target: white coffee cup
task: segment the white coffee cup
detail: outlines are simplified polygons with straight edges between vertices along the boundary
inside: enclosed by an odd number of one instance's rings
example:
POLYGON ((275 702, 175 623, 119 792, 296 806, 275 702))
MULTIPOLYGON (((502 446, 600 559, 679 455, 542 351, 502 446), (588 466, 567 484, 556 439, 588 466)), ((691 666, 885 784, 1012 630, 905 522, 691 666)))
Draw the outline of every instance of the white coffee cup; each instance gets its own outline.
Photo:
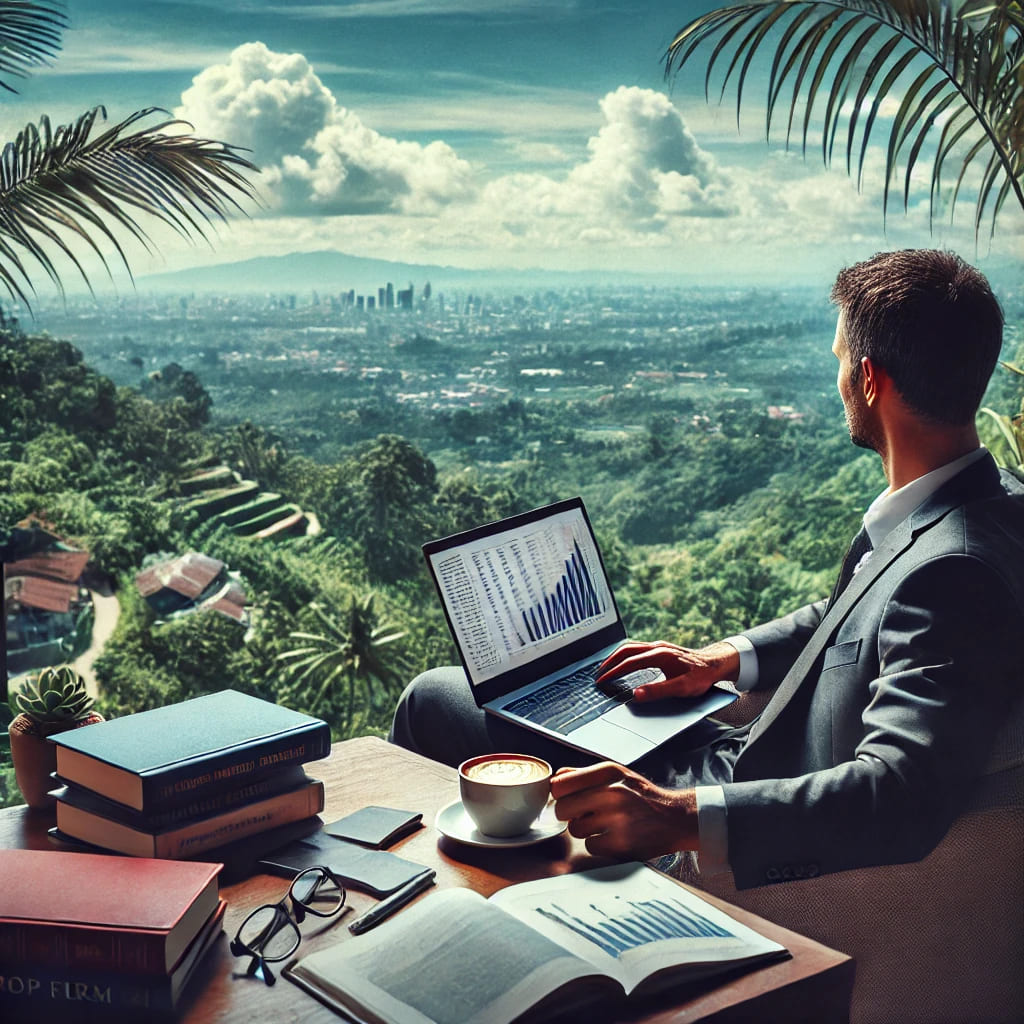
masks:
POLYGON ((527 832, 539 816, 548 801, 552 768, 546 761, 531 755, 508 753, 491 753, 467 759, 459 767, 460 792, 463 807, 481 833, 494 837, 511 837, 527 832))

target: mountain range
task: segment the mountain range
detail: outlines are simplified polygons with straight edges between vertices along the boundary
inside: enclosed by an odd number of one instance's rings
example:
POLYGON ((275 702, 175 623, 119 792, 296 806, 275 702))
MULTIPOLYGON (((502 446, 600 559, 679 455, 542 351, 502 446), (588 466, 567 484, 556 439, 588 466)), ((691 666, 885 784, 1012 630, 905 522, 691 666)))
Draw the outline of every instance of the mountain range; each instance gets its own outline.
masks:
MULTIPOLYGON (((821 279, 808 279, 781 272, 777 266, 766 267, 760 275, 747 274, 723 281, 700 273, 699 264, 686 274, 677 271, 658 273, 611 270, 481 269, 391 261, 355 256, 332 249, 255 258, 144 276, 137 279, 138 292, 209 293, 233 294, 248 293, 308 295, 312 290, 330 296, 353 290, 358 295, 376 295, 379 288, 391 283, 397 291, 412 284, 418 296, 428 282, 435 293, 446 289, 477 290, 564 289, 593 286, 666 287, 725 287, 750 286, 771 288, 801 286, 822 287, 821 279)), ((982 267, 996 289, 1008 294, 1019 291, 1019 262, 1000 261, 982 267)))
POLYGON ((557 271, 541 269, 469 269, 450 266, 397 262, 355 256, 331 250, 255 258, 140 277, 137 282, 138 290, 159 292, 282 293, 308 293, 313 290, 326 294, 337 294, 354 289, 357 294, 373 294, 390 281, 398 291, 412 283, 418 295, 428 281, 434 291, 447 288, 474 289, 485 288, 564 288, 617 283, 638 286, 677 286, 696 282, 682 280, 679 274, 654 274, 623 271, 557 271))

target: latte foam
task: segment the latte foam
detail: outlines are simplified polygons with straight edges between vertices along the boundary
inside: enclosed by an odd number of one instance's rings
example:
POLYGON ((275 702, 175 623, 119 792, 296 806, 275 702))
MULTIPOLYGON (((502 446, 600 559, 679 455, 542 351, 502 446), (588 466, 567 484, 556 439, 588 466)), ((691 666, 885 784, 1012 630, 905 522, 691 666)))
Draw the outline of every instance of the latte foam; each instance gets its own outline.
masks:
POLYGON ((523 758, 495 758, 471 765, 464 770, 465 776, 472 780, 491 784, 506 785, 517 784, 544 779, 549 774, 546 766, 536 761, 523 758))

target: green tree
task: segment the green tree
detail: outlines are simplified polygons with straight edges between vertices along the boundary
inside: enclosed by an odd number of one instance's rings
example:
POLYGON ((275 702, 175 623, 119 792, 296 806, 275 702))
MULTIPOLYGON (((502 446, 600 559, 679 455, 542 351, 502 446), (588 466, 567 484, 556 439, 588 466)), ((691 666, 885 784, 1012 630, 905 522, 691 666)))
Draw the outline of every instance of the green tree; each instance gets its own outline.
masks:
POLYGON ((196 375, 191 371, 186 371, 178 363, 171 363, 150 375, 144 384, 142 390, 145 395, 155 401, 170 405, 177 413, 189 429, 197 429, 209 421, 212 400, 196 375))
POLYGON ((204 450, 204 438, 195 427, 190 407, 180 396, 165 402, 152 401, 130 388, 117 389, 116 420, 107 439, 109 447, 148 484, 180 474, 184 463, 199 456, 204 450))
POLYGON ((847 171, 861 180, 865 157, 883 103, 891 96, 900 97, 897 113, 889 122, 884 191, 885 206, 902 166, 904 207, 908 204, 912 172, 922 153, 932 152, 930 210, 946 201, 941 179, 947 164, 960 163, 949 203, 951 211, 977 162, 975 217, 976 234, 987 215, 993 225, 1006 198, 1013 194, 1024 211, 1024 16, 1018 0, 751 0, 705 13, 678 32, 666 55, 666 73, 677 72, 706 44, 716 40, 706 68, 706 91, 719 58, 728 59, 722 94, 735 72, 738 114, 746 77, 755 55, 764 48, 773 51, 766 101, 766 134, 778 119, 785 119, 787 144, 799 120, 805 153, 816 103, 822 112, 822 156, 828 165, 844 120, 847 171), (942 125, 937 141, 930 135, 937 124, 942 125))
MULTIPOLYGON (((257 169, 231 145, 182 133, 186 123, 163 118, 165 112, 153 107, 137 111, 113 127, 101 128, 107 113, 98 105, 69 125, 53 129, 45 114, 37 126, 29 123, 5 148, 0 173, 0 282, 10 295, 29 305, 34 273, 40 269, 63 292, 62 273, 54 259, 65 258, 89 282, 88 275, 75 249, 91 253, 107 268, 101 245, 110 246, 128 270, 128 261, 119 238, 128 236, 150 249, 153 244, 137 216, 141 214, 166 224, 186 238, 205 237, 210 224, 241 208, 237 200, 255 196, 243 172, 257 169)), ((0 0, 0 87, 12 91, 8 78, 24 77, 58 53, 66 20, 59 0, 0 0)))
POLYGON ((351 522, 353 535, 362 546, 371 576, 378 582, 391 583, 413 573, 420 565, 420 545, 435 531, 431 514, 437 489, 436 469, 432 461, 408 440, 397 435, 387 434, 380 436, 357 460, 352 493, 354 508, 351 522))
POLYGON ((456 533, 497 519, 501 517, 492 500, 475 475, 468 471, 445 479, 441 484, 436 497, 436 504, 441 517, 441 533, 456 533))
POLYGON ((287 459, 287 454, 282 440, 248 420, 231 428, 225 436, 224 448, 226 457, 240 472, 244 478, 258 481, 265 489, 277 489, 282 486, 283 472, 287 459))
POLYGON ((371 593, 360 600, 353 595, 340 616, 334 617, 316 602, 308 607, 318 631, 293 631, 291 637, 301 645, 278 655, 292 681, 287 688, 290 706, 304 707, 330 721, 337 734, 343 738, 382 724, 381 717, 389 713, 405 679, 406 665, 403 657, 390 646, 405 635, 389 623, 381 623, 374 608, 375 595, 371 593))
MULTIPOLYGON (((43 431, 58 427, 81 436, 97 437, 112 426, 116 419, 116 389, 110 380, 95 372, 84 363, 81 352, 71 344, 41 335, 26 335, 15 327, 0 328, 0 393, 3 397, 4 416, 0 420, 0 440, 28 441, 43 431)), ((0 213, 4 205, 0 198, 0 213)))

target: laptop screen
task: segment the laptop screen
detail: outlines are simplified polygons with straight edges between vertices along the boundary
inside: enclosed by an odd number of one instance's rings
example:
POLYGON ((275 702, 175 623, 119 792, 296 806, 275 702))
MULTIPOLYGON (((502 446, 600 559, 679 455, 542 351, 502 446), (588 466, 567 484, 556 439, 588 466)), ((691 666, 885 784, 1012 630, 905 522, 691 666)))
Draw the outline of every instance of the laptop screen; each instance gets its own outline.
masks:
POLYGON ((496 696, 570 664, 621 639, 624 633, 593 532, 580 498, 575 498, 425 545, 424 551, 454 638, 474 690, 482 686, 496 696))

